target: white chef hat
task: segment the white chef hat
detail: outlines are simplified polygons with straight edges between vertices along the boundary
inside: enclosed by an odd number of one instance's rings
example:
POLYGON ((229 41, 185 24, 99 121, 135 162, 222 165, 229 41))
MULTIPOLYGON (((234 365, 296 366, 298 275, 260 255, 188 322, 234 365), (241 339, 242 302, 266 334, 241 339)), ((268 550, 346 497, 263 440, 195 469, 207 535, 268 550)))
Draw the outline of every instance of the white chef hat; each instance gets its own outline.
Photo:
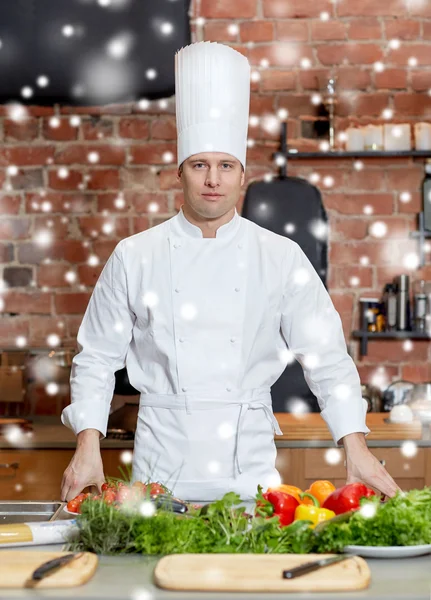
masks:
POLYGON ((175 81, 178 166, 189 157, 200 152, 223 152, 232 155, 240 161, 245 169, 250 95, 250 66, 246 57, 227 45, 208 41, 195 43, 182 48, 175 54, 175 81))

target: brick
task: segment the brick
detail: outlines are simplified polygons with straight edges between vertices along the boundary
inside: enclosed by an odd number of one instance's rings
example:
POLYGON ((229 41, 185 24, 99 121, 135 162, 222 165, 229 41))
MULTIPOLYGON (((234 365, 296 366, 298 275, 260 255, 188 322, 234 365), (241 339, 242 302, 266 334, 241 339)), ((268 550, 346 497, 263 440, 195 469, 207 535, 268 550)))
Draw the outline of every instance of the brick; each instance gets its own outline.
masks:
POLYGON ((384 26, 385 24, 386 39, 397 38, 403 40, 414 40, 420 38, 420 21, 416 21, 409 19, 396 19, 394 20, 385 20, 384 26))
POLYGON ((50 293, 40 292, 30 293, 11 291, 9 291, 3 296, 5 304, 4 313, 27 314, 51 314, 51 299, 52 295, 50 293))
POLYGON ((15 317, 7 316, 9 317, 0 319, 0 346, 15 346, 15 340, 20 336, 24 336, 28 341, 29 331, 29 319, 21 316, 13 316, 15 317))
POLYGON ((397 212, 401 213, 413 214, 418 214, 422 209, 423 203, 422 194, 419 192, 412 192, 409 190, 405 190, 411 194, 411 200, 408 202, 402 202, 399 197, 402 191, 401 189, 399 194, 397 194, 396 208, 397 212))
POLYGON ((97 194, 97 211, 95 212, 102 213, 103 211, 107 211, 111 214, 120 213, 126 213, 130 211, 130 205, 127 201, 123 194, 121 193, 103 193, 97 194), (125 203, 125 207, 116 207, 115 201, 119 198, 124 199, 125 203))
POLYGON ((368 223, 365 219, 357 218, 354 219, 350 218, 337 218, 331 214, 330 223, 331 240, 349 240, 364 239, 367 234, 368 223))
POLYGON ((46 231, 50 231, 55 238, 59 239, 63 239, 68 236, 70 224, 68 219, 64 221, 63 217, 50 215, 43 216, 39 216, 35 217, 34 221, 33 234, 33 238, 37 233, 37 232, 42 230, 46 231))
POLYGON ((250 99, 250 114, 261 115, 265 113, 269 113, 274 112, 275 108, 274 98, 272 95, 262 96, 252 95, 250 99))
MULTIPOLYGON (((349 190, 350 192, 359 191, 373 191, 384 190, 386 186, 385 170, 381 169, 381 170, 366 168, 365 166, 361 171, 353 170, 348 174, 349 190)), ((384 195, 377 194, 377 195, 366 194, 372 203, 373 207, 377 210, 382 210, 385 215, 387 207, 392 207, 392 200, 389 199, 390 194, 384 195)), ((353 202, 361 202, 359 195, 352 195, 353 202)), ((350 193, 346 195, 346 203, 350 197, 350 193)), ((363 200, 367 200, 364 196, 363 200)))
POLYGON ((25 239, 29 237, 31 221, 29 217, 2 217, 0 220, 0 239, 5 240, 14 240, 25 239))
POLYGON ((410 381, 414 383, 428 383, 431 379, 431 364, 428 362, 424 363, 406 365, 402 365, 401 370, 401 378, 404 380, 410 381))
POLYGON ((82 315, 78 316, 68 315, 63 318, 66 323, 67 331, 67 338, 72 338, 70 339, 76 340, 79 328, 82 322, 82 315))
POLYGON ((423 176, 423 171, 420 165, 394 169, 388 169, 386 172, 387 183, 388 189, 396 190, 402 190, 411 191, 418 188, 423 176))
POLYGON ((431 89, 431 71, 417 71, 411 73, 411 81, 412 89, 418 91, 422 91, 431 89))
POLYGON ((293 117, 305 115, 315 115, 316 108, 311 102, 311 94, 290 94, 287 96, 279 96, 279 107, 282 108, 287 109, 290 117, 293 117))
POLYGON ((49 125, 50 119, 44 119, 43 122, 42 132, 45 139, 59 141, 69 141, 76 140, 78 135, 78 128, 71 125, 68 118, 60 118, 60 123, 58 127, 53 127, 49 125))
POLYGON ((221 19, 225 18, 229 19, 248 18, 252 18, 256 15, 257 7, 257 0, 236 0, 233 4, 231 0, 217 0, 217 3, 212 0, 201 0, 200 9, 200 16, 207 18, 212 18, 221 19))
POLYGON ((57 314, 83 314, 85 311, 89 301, 91 294, 87 293, 57 293, 54 298, 55 304, 55 309, 57 314))
POLYGON ((91 190, 116 189, 120 189, 120 175, 118 169, 92 169, 87 173, 91 176, 87 184, 87 189, 91 190))
MULTIPOLYGON (((392 215, 393 211, 393 196, 389 193, 355 194, 351 193, 341 194, 335 194, 329 193, 324 195, 324 203, 326 208, 332 210, 336 211, 341 214, 352 215, 365 215, 364 210, 365 206, 371 206, 373 210, 372 215, 392 215)), ((367 177, 363 176, 365 180, 367 177)))
POLYGON ((111 120, 98 117, 91 119, 86 119, 81 122, 81 128, 82 134, 84 139, 90 141, 98 141, 113 137, 114 133, 114 125, 111 120))
MULTIPOLYGON (((147 191, 156 191, 159 189, 158 170, 155 166, 149 167, 150 166, 131 167, 129 166, 124 172, 124 188, 135 187, 140 187, 147 191)), ((164 169, 159 171, 162 173, 164 169)))
POLYGON ((78 224, 83 235, 90 238, 95 237, 116 237, 122 239, 130 235, 129 224, 128 218, 114 217, 110 216, 105 217, 101 216, 86 216, 78 217, 78 224), (113 229, 112 233, 104 233, 103 228, 105 224, 113 225, 113 229), (96 236, 93 236, 93 232, 96 232, 96 236))
POLYGON ((10 181, 12 185, 13 190, 25 190, 30 189, 39 188, 43 186, 43 173, 42 169, 27 169, 25 170, 21 170, 16 176, 10 177, 10 181))
POLYGON ((380 21, 376 18, 360 18, 351 21, 348 25, 348 38, 351 40, 380 40, 382 36, 382 27, 380 21))
POLYGON ((372 287, 373 279, 373 271, 371 267, 346 267, 336 267, 329 270, 333 273, 335 281, 332 287, 349 289, 362 288, 368 288, 372 287), (353 285, 352 283, 352 278, 359 278, 359 285, 353 285))
POLYGON ((291 67, 300 65, 301 59, 306 58, 310 59, 313 63, 314 59, 311 47, 303 44, 281 42, 279 43, 270 45, 264 44, 251 48, 249 52, 249 60, 252 65, 259 65, 263 59, 267 59, 271 66, 291 67))
MULTIPOLYGON (((362 384, 372 384, 377 376, 380 380, 379 374, 381 373, 378 369, 380 368, 375 365, 368 365, 356 364, 360 378, 362 384)), ((394 381, 400 379, 398 366, 384 366, 384 376, 388 383, 388 385, 394 381)), ((364 360, 368 359, 364 356, 364 360)))
POLYGON ((58 169, 53 170, 48 170, 48 187, 49 187, 55 190, 76 190, 83 180, 83 175, 80 171, 69 169, 68 176, 64 178, 59 177, 58 172, 58 169))
POLYGON ((387 241, 374 241, 374 238, 370 238, 370 241, 338 242, 331 243, 329 249, 329 263, 335 265, 342 264, 349 265, 354 264, 359 265, 362 257, 365 256, 369 258, 370 264, 379 264, 384 265, 399 264, 399 252, 396 251, 400 243, 392 244, 387 241))
POLYGON ((386 2, 375 2, 375 0, 361 0, 361 2, 357 2, 356 0, 342 0, 344 1, 337 6, 337 11, 338 17, 354 16, 358 16, 360 17, 364 15, 371 16, 402 16, 407 15, 408 11, 405 0, 386 0, 386 2))
POLYGON ((249 161, 264 162, 268 164, 272 159, 273 154, 275 149, 268 147, 267 145, 258 143, 248 149, 247 154, 249 161))
POLYGON ((293 42, 299 42, 308 41, 309 38, 308 25, 306 21, 276 21, 276 30, 275 39, 279 42, 286 42, 284 41, 293 42))
POLYGON ((48 160, 53 158, 55 151, 54 146, 16 146, 14 147, 10 147, 3 149, 1 155, 7 163, 19 166, 35 166, 39 165, 44 166, 48 160))
POLYGON ((411 16, 427 17, 431 17, 431 6, 428 1, 422 0, 409 0, 409 8, 411 16))
POLYGON ((404 89, 408 87, 407 78, 407 69, 386 69, 382 72, 377 72, 374 77, 375 83, 376 88, 393 89, 404 89))
POLYGON ((240 38, 241 42, 254 42, 254 43, 270 41, 274 40, 274 26, 273 22, 260 20, 246 21, 240 24, 240 38))
POLYGON ((150 122, 148 119, 136 116, 131 117, 125 117, 120 119, 119 126, 119 133, 120 137, 124 138, 133 139, 148 139, 149 135, 150 127, 150 122))
POLYGON ((230 32, 229 25, 232 24, 232 21, 207 21, 204 26, 204 40, 210 40, 214 42, 236 42, 239 34, 230 32))
POLYGON ((415 93, 399 92, 394 95, 394 108, 398 117, 405 115, 425 116, 428 117, 431 115, 431 97, 424 94, 415 93))
POLYGON ((48 201, 52 207, 48 214, 53 213, 71 213, 76 214, 90 212, 95 204, 96 194, 75 192, 68 193, 54 192, 44 192, 43 196, 39 193, 27 193, 25 197, 26 199, 26 213, 45 213, 43 203, 48 201))
POLYGON ((114 250, 118 242, 117 240, 107 240, 99 239, 101 240, 96 239, 93 244, 94 253, 98 256, 100 260, 106 262, 114 250))
POLYGON ((350 336, 352 319, 354 295, 344 291, 341 293, 337 293, 331 292, 330 295, 335 308, 340 315, 342 322, 344 334, 347 337, 349 334, 350 336))
POLYGON ((20 209, 21 201, 21 197, 18 195, 12 195, 0 194, 0 213, 2 216, 8 214, 18 214, 20 209))
POLYGON ((92 165, 90 164, 105 165, 122 165, 125 161, 125 148, 115 145, 92 145, 72 144, 56 152, 55 159, 56 164, 64 164, 68 165, 75 164, 92 165), (90 153, 97 153, 98 157, 98 161, 95 163, 91 163, 89 159, 90 153))
POLYGON ((177 159, 176 149, 176 144, 165 142, 152 142, 144 145, 134 146, 130 148, 130 159, 132 164, 166 164, 162 156, 167 152, 172 153, 174 163, 177 159))
POLYGON ((347 38, 346 24, 343 22, 335 20, 326 22, 322 21, 313 21, 311 24, 311 35, 312 39, 317 41, 326 40, 346 40, 347 38))
POLYGON ((331 15, 333 14, 333 4, 328 0, 263 0, 263 11, 264 17, 287 18, 307 18, 318 17, 322 11, 327 12, 331 15))
POLYGON ((50 288, 69 288, 71 285, 65 278, 66 273, 71 270, 69 265, 63 264, 49 263, 51 264, 42 264, 37 267, 37 282, 38 286, 46 286, 50 288))
POLYGON ((381 116, 383 110, 388 106, 390 97, 388 93, 380 92, 372 94, 359 94, 357 97, 357 101, 354 107, 354 114, 361 116, 365 115, 370 116, 381 116))
POLYGON ((150 228, 150 221, 148 217, 142 216, 138 216, 140 217, 134 217, 133 220, 133 232, 134 234, 139 233, 143 231, 145 231, 150 228))
POLYGON ((9 287, 25 287, 29 285, 33 278, 33 272, 31 268, 25 267, 5 267, 3 273, 3 278, 6 283, 9 287))
POLYGON ((13 244, 7 243, 0 243, 0 263, 8 263, 13 261, 14 259, 14 249, 13 244))
POLYGON ((69 115, 74 114, 89 116, 118 115, 130 114, 132 110, 132 103, 116 103, 112 104, 108 104, 92 106, 61 106, 60 113, 69 115))
POLYGON ((55 334, 59 336, 62 342, 64 337, 64 329, 59 325, 63 320, 59 317, 47 316, 29 317, 30 332, 29 339, 30 344, 36 346, 46 346, 48 336, 55 334))
POLYGON ((401 272, 405 272, 400 268, 400 265, 395 265, 391 266, 385 265, 387 266, 377 266, 376 271, 377 281, 377 285, 383 289, 386 284, 393 281, 395 277, 397 277, 401 272))
POLYGON ((410 58, 415 56, 418 66, 424 65, 431 66, 431 47, 429 44, 421 43, 417 44, 406 44, 408 45, 401 44, 400 49, 389 49, 387 60, 394 65, 407 66, 410 58))
POLYGON ((32 141, 38 137, 38 120, 35 118, 28 118, 23 121, 18 122, 8 119, 4 119, 4 133, 6 141, 32 141))
POLYGON ((163 116, 165 117, 156 118, 152 119, 151 124, 151 138, 161 140, 176 140, 177 136, 176 124, 175 117, 169 116, 163 116))
POLYGON ((264 91, 271 91, 296 90, 296 74, 290 70, 284 70, 268 69, 262 72, 261 85, 261 89, 264 91))
POLYGON ((429 342, 420 340, 412 340, 413 344, 413 347, 411 351, 406 351, 403 346, 405 342, 402 340, 377 340, 368 342, 368 360, 380 361, 397 363, 404 362, 427 360, 428 346, 429 342))
POLYGON ((163 169, 160 173, 160 190, 182 189, 182 184, 180 180, 177 180, 177 168, 170 168, 168 169, 163 169))
POLYGON ((56 240, 50 247, 42 248, 31 242, 25 242, 21 244, 18 249, 18 259, 21 264, 40 264, 44 259, 48 258, 52 260, 64 260, 71 263, 81 263, 87 260, 90 253, 89 249, 83 246, 82 241, 76 240, 56 240))
POLYGON ((125 194, 125 198, 127 202, 138 214, 145 213, 153 214, 148 209, 148 205, 152 203, 156 203, 160 209, 156 212, 165 213, 169 211, 169 204, 167 195, 163 194, 147 193, 135 191, 127 190, 125 194))
POLYGON ((97 282, 104 266, 100 264, 96 266, 84 265, 80 265, 78 268, 78 274, 80 283, 87 286, 94 286, 97 282))
POLYGON ((422 36, 423 40, 430 40, 431 38, 431 21, 422 21, 422 36))
POLYGON ((317 48, 317 56, 321 63, 325 65, 340 64, 346 63, 355 64, 372 64, 383 59, 383 52, 381 47, 376 44, 363 44, 347 43, 349 44, 331 45, 319 45, 317 48))
MULTIPOLYGON (((391 238, 404 238, 408 237, 408 234, 416 229, 413 219, 406 215, 402 217, 386 217, 383 219, 381 219, 387 227, 387 232, 383 239, 387 240, 391 238)), ((368 234, 371 236, 371 233, 368 234)), ((371 222, 370 225, 371 228, 371 222)))
POLYGON ((300 70, 298 74, 300 86, 306 90, 321 90, 327 82, 329 77, 330 70, 321 68, 319 69, 306 69, 300 70))

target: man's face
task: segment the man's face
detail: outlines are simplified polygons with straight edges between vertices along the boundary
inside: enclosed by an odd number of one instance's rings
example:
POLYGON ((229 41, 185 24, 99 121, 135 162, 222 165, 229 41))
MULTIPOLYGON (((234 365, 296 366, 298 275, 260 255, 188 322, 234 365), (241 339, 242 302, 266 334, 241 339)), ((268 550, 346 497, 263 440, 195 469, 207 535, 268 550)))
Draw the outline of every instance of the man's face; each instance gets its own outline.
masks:
POLYGON ((193 155, 182 163, 182 173, 179 168, 177 178, 182 182, 184 195, 184 202, 196 213, 202 217, 210 219, 220 217, 236 206, 239 200, 241 188, 244 182, 244 175, 241 164, 238 159, 229 154, 218 152, 205 152, 193 155))

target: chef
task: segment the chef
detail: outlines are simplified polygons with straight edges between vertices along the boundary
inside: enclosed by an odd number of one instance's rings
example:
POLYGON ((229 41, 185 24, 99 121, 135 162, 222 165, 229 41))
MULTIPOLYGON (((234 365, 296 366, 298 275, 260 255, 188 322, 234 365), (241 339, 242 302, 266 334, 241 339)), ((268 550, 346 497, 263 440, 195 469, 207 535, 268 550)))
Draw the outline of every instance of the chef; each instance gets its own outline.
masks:
POLYGON ((240 217, 236 210, 245 173, 250 91, 250 65, 245 57, 227 45, 203 41, 182 48, 175 57, 176 113, 178 140, 178 178, 182 183, 185 201, 177 215, 161 224, 120 241, 107 262, 94 289, 77 336, 79 353, 74 357, 71 374, 71 403, 62 413, 62 422, 77 435, 77 449, 63 476, 61 499, 70 500, 89 484, 100 488, 104 480, 99 440, 105 436, 115 381, 114 373, 126 366, 130 382, 140 393, 133 457, 132 480, 162 482, 183 500, 208 502, 234 490, 247 502, 255 496, 258 484, 264 487, 281 483, 275 466, 276 450, 273 435, 282 433, 273 414, 270 390, 294 356, 302 365, 308 385, 316 397, 334 441, 346 451, 347 482, 362 481, 391 497, 400 488, 366 446, 366 403, 362 397, 357 369, 347 352, 340 317, 313 266, 296 243, 240 217))

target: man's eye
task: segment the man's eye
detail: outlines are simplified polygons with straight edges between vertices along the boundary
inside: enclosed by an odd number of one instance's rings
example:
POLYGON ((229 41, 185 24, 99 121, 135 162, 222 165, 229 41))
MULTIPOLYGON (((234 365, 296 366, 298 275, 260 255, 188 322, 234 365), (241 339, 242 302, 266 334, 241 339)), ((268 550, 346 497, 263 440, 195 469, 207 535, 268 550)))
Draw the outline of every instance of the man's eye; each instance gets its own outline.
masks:
POLYGON ((230 166, 233 166, 228 163, 224 163, 223 166, 227 166, 226 165, 230 168, 232 167, 230 166))
POLYGON ((195 166, 199 166, 205 164, 203 163, 196 163, 195 166))

